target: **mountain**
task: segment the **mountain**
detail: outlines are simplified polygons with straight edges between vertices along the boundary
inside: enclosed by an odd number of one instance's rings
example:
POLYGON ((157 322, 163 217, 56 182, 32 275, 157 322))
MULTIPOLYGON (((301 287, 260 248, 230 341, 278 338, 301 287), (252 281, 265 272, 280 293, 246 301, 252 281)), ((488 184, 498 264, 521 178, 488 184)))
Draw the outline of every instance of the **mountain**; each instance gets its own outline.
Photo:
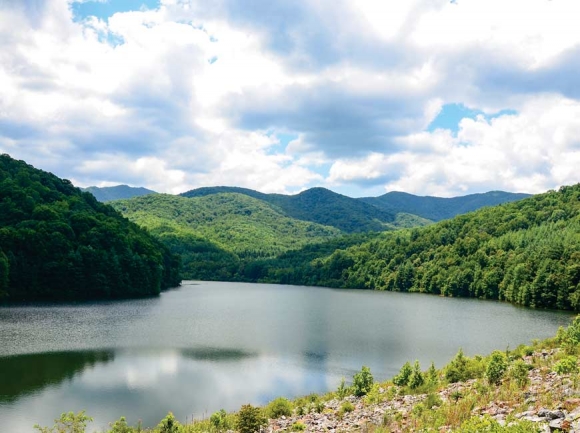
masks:
POLYGON ((127 185, 116 185, 118 186, 106 187, 99 187, 93 186, 83 189, 84 191, 89 192, 94 195, 97 200, 101 202, 105 202, 122 199, 126 199, 151 194, 156 194, 156 192, 142 187, 131 187, 127 185))
POLYGON ((402 192, 390 192, 378 197, 365 197, 358 200, 375 206, 389 212, 397 214, 402 212, 419 216, 434 221, 438 221, 473 211, 486 206, 492 206, 515 201, 530 197, 530 194, 504 192, 502 191, 491 191, 489 192, 450 198, 446 198, 427 196, 418 196, 402 192))
POLYGON ((298 249, 310 243, 316 243, 339 236, 341 232, 336 228, 288 217, 278 208, 248 195, 236 193, 217 193, 190 198, 163 194, 150 195, 112 202, 112 206, 132 221, 147 229, 175 252, 182 255, 183 273, 186 278, 207 279, 232 279, 241 263, 262 258, 271 257, 292 249, 298 249))
MULTIPOLYGON (((303 274, 310 276, 308 283, 327 286, 399 291, 422 292, 455 297, 459 296, 502 300, 530 307, 580 310, 580 184, 513 202, 485 208, 425 227, 384 233, 372 240, 308 262, 303 274)), ((274 266, 267 270, 267 278, 271 281, 281 280, 287 272, 274 266)))
POLYGON ((0 299, 12 301, 51 300, 107 299, 154 295, 159 293, 162 289, 179 284, 178 258, 172 255, 166 247, 143 230, 123 217, 112 208, 97 201, 93 195, 74 187, 70 182, 16 160, 7 155, 0 155, 0 299))
POLYGON ((334 227, 346 233, 351 233, 371 231, 380 231, 394 228, 396 221, 396 212, 384 210, 361 201, 336 193, 324 188, 312 188, 295 195, 266 194, 243 188, 220 186, 222 187, 209 187, 192 190, 181 194, 181 196, 190 198, 213 195, 226 192, 242 194, 260 200, 276 207, 286 216, 300 220, 334 227))

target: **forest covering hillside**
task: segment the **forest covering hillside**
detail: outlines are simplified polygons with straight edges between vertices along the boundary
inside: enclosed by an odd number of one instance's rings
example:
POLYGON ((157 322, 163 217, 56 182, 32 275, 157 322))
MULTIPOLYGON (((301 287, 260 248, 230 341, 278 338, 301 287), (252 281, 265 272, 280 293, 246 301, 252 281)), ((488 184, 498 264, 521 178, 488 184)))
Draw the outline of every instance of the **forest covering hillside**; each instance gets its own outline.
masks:
POLYGON ((24 300, 88 299, 132 297, 158 294, 163 289, 179 284, 178 257, 171 254, 167 247, 133 223, 124 218, 111 207, 98 202, 90 193, 82 192, 69 182, 5 155, 0 155, 0 299, 13 301, 24 300))
POLYGON ((131 187, 127 185, 116 185, 118 186, 104 187, 99 187, 93 186, 86 188, 80 188, 84 191, 89 192, 94 195, 97 200, 101 202, 107 202, 122 199, 126 199, 151 194, 156 194, 156 192, 142 187, 131 187))
POLYGON ((377 197, 370 197, 360 198, 359 200, 391 212, 398 213, 403 212, 411 214, 434 221, 438 221, 451 218, 457 215, 463 214, 488 206, 492 206, 515 201, 530 197, 530 194, 504 192, 502 191, 491 191, 484 193, 448 198, 425 196, 418 196, 402 192, 397 192, 393 191, 377 197))
POLYGON ((336 228, 299 220, 285 216, 280 210, 250 196, 236 193, 221 193, 191 198, 161 194, 152 195, 112 202, 113 206, 131 220, 147 229, 182 257, 184 278, 215 279, 233 279, 239 268, 245 262, 262 258, 272 257, 291 249, 297 249, 311 243, 317 243, 340 236, 341 232, 336 228))
MULTIPOLYGON (((403 220, 398 220, 395 212, 384 210, 377 207, 323 188, 312 188, 295 195, 265 194, 244 188, 228 187, 207 187, 194 190, 181 194, 184 197, 197 197, 214 195, 219 193, 230 192, 246 195, 270 204, 276 207, 286 216, 297 219, 334 227, 346 233, 389 230, 397 226, 403 220)), ((412 222, 406 221, 407 226, 412 225, 423 225, 429 222, 418 218, 414 220, 411 216, 407 216, 412 222)))
POLYGON ((535 307, 580 310, 580 184, 535 196, 516 202, 483 209, 426 227, 387 233, 363 244, 336 251, 325 257, 300 261, 299 253, 291 266, 280 266, 280 258, 262 264, 257 281, 285 282, 354 288, 432 293, 447 296, 457 296, 504 300, 517 304, 535 307))

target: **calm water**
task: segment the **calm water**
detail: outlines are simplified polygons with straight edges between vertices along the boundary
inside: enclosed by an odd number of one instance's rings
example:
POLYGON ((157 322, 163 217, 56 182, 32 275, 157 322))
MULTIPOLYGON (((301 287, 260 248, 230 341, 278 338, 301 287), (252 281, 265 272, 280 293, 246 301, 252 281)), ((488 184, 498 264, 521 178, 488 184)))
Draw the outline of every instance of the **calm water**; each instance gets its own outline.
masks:
POLYGON ((61 412, 84 409, 96 419, 90 428, 103 430, 108 423, 124 415, 132 424, 141 418, 145 426, 155 425, 170 409, 182 421, 191 416, 208 416, 218 409, 235 410, 245 403, 262 404, 280 395, 290 397, 335 389, 343 376, 349 379, 363 364, 370 366, 376 379, 385 379, 394 375, 405 361, 419 359, 425 369, 432 360, 438 367, 444 364, 462 347, 467 354, 486 353, 554 335, 558 327, 570 323, 570 314, 516 308, 508 304, 471 300, 449 299, 423 295, 286 286, 207 282, 186 282, 181 288, 164 293, 156 299, 62 305, 40 305, 0 308, 0 424, 6 432, 31 432, 33 424, 49 425, 61 412))

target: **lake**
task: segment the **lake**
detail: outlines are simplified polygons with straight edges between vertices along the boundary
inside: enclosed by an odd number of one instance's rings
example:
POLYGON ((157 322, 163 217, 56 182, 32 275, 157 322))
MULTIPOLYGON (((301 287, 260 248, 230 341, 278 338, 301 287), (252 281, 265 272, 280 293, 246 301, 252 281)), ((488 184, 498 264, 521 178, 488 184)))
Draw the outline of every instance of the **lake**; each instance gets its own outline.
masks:
POLYGON ((558 327, 570 323, 570 313, 526 309, 499 302, 444 298, 427 295, 275 285, 186 281, 180 288, 165 292, 158 298, 122 301, 67 304, 36 304, 0 308, 0 424, 5 432, 29 432, 34 424, 48 425, 63 412, 84 410, 95 419, 88 431, 104 430, 109 423, 124 415, 132 425, 141 419, 144 426, 154 426, 171 410, 182 423, 192 417, 207 417, 218 409, 237 410, 244 403, 263 404, 278 396, 291 397, 336 389, 342 376, 349 380, 364 364, 370 367, 376 380, 385 380, 396 374, 404 362, 418 359, 426 370, 432 360, 438 368, 447 363, 461 346, 467 355, 483 354, 554 335, 558 327))

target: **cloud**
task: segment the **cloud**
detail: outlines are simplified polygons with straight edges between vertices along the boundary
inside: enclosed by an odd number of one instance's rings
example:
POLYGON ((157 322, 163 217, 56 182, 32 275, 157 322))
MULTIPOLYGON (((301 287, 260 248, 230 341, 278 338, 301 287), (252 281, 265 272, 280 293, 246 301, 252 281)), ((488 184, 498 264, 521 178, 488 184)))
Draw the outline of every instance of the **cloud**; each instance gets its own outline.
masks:
POLYGON ((580 101, 545 95, 542 99, 532 98, 518 109, 518 113, 501 116, 488 120, 483 115, 473 119, 466 118, 461 121, 456 137, 447 130, 419 133, 401 139, 401 146, 408 150, 390 156, 373 154, 361 159, 336 161, 331 168, 329 180, 334 183, 346 183, 383 184, 384 191, 397 190, 417 193, 447 196, 460 195, 470 192, 480 192, 494 189, 527 192, 544 191, 556 185, 577 183, 578 179, 573 167, 580 162, 580 101))
POLYGON ((296 192, 313 185, 327 185, 343 193, 376 194, 390 188, 445 195, 501 188, 535 192, 578 181, 570 164, 578 159, 575 107, 580 97, 578 85, 580 36, 575 27, 580 6, 574 0, 516 2, 424 0, 394 3, 301 0, 281 2, 222 0, 210 3, 193 0, 162 0, 157 6, 96 17, 74 17, 70 0, 4 1, 0 10, 0 150, 83 185, 121 183, 146 186, 164 192, 179 192, 203 185, 232 184, 273 192, 296 192), (458 104, 480 113, 518 113, 489 120, 464 118, 457 126, 457 138, 445 130, 426 132, 445 104, 458 104), (298 138, 287 142, 278 138, 286 133, 298 138), (558 142, 558 152, 546 149, 558 142))

